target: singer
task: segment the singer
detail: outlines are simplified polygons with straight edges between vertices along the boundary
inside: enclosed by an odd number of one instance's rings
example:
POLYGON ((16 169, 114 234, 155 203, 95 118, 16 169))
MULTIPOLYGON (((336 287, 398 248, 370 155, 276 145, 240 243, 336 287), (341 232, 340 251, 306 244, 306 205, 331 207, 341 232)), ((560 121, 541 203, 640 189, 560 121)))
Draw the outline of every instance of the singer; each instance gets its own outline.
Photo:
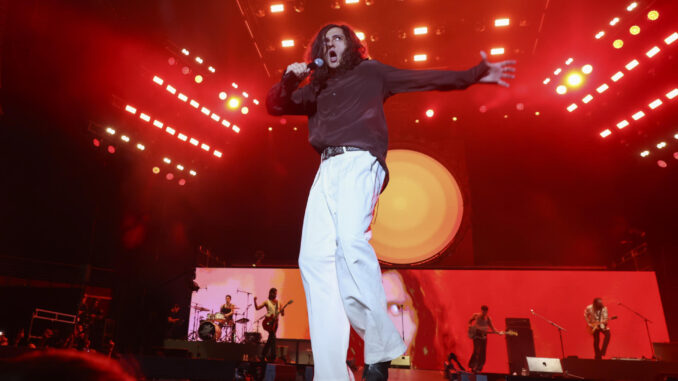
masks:
POLYGON ((273 115, 308 115, 309 142, 321 156, 320 165, 308 197, 302 232, 299 263, 306 296, 316 381, 344 381, 349 379, 346 360, 351 325, 364 340, 365 362, 363 380, 387 380, 389 362, 404 353, 407 349, 395 326, 388 317, 380 267, 375 252, 369 243, 371 237, 370 226, 376 201, 388 182, 388 173, 385 161, 388 144, 388 132, 382 103, 389 97, 402 92, 462 89, 479 82, 508 85, 503 79, 512 77, 514 60, 490 64, 483 51, 481 63, 465 71, 401 70, 368 58, 367 51, 351 28, 345 25, 328 24, 321 29, 311 44, 307 59, 323 58, 326 63, 312 72, 305 63, 294 63, 289 65, 281 81, 272 87, 267 96, 267 111, 273 115), (300 88, 301 83, 310 74, 310 83, 300 88))

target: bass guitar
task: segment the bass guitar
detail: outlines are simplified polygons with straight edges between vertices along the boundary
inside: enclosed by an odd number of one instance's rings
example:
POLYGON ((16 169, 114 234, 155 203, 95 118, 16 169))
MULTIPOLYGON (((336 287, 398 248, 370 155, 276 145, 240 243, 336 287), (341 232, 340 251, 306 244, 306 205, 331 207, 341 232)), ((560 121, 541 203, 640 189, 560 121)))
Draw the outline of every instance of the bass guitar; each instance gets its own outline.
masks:
POLYGON ((293 300, 290 300, 278 311, 272 315, 264 318, 262 325, 265 330, 270 333, 274 333, 277 331, 279 320, 279 316, 284 310, 287 306, 293 303, 293 300))

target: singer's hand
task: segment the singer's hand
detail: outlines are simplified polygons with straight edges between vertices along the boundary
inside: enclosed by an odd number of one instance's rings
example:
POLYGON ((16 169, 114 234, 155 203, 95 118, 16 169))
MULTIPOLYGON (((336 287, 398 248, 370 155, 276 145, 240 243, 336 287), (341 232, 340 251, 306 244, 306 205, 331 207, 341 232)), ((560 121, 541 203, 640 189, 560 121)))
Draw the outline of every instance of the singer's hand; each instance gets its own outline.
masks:
POLYGON ((290 64, 287 68, 285 74, 292 72, 298 77, 296 78, 302 78, 308 74, 310 70, 307 68, 307 64, 303 62, 298 62, 296 63, 290 64))

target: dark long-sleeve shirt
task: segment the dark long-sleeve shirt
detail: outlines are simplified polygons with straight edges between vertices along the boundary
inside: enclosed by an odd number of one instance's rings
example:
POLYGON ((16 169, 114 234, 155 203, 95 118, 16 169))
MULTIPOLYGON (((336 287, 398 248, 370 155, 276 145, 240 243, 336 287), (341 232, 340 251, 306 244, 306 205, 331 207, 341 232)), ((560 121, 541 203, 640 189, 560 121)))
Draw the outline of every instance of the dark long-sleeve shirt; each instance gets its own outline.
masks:
MULTIPOLYGON (((266 102, 268 112, 273 115, 308 115, 309 142, 319 153, 329 146, 353 146, 369 151, 379 162, 388 173, 385 161, 388 145, 388 133, 383 104, 388 97, 399 93, 419 91, 464 89, 478 81, 487 72, 488 66, 483 62, 465 71, 415 70, 405 70, 392 67, 375 60, 365 60, 351 70, 339 76, 329 79, 325 88, 316 93, 313 86, 309 85, 299 88, 301 81, 293 75, 286 76, 269 90, 266 102)), ((388 181, 388 174, 384 182, 384 189, 388 181)))

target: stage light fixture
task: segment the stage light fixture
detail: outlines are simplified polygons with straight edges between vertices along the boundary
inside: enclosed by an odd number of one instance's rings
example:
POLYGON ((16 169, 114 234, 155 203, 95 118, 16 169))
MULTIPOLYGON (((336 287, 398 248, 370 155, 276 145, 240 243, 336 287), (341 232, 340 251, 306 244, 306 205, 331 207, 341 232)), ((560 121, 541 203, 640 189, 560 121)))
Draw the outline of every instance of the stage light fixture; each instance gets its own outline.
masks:
POLYGON ((608 129, 605 130, 600 133, 600 136, 604 138, 610 135, 611 135, 611 131, 608 129))
POLYGON ((214 113, 212 113, 210 117, 210 118, 216 122, 219 122, 221 119, 222 118, 218 115, 214 113))
POLYGON ((495 27, 500 27, 509 26, 510 22, 510 19, 508 18, 502 18, 500 19, 495 19, 494 23, 495 27))
POLYGON ((596 90, 598 93, 602 93, 608 89, 610 87, 606 84, 603 84, 596 89, 596 90))
POLYGON ((572 112, 578 108, 577 104, 573 103, 567 107, 567 110, 570 112, 572 112))
POLYGON ((268 128, 269 133, 271 131, 273 131, 273 129, 270 125, 268 128))
POLYGON ((110 154, 114 154, 116 151, 115 147, 111 145, 110 144, 107 148, 107 150, 110 154))
POLYGON ((272 4, 270 7, 271 14, 272 13, 279 13, 284 11, 284 4, 280 3, 276 4, 272 4))
POLYGON ((158 128, 163 128, 164 124, 161 121, 155 120, 154 119, 153 124, 154 126, 158 128))
POLYGON ((228 121, 224 119, 225 120, 222 120, 221 124, 225 127, 230 127, 231 123, 228 121))
POLYGON ((674 88, 674 89, 667 93, 666 92, 666 97, 669 99, 671 99, 675 98, 678 94, 678 88, 674 88))
POLYGON ((544 78, 543 84, 545 85, 549 83, 550 83, 550 78, 546 78, 545 80, 544 78))
POLYGON ((201 112, 205 115, 209 116, 211 112, 210 110, 203 106, 201 109, 201 112))
POLYGON ((629 124, 630 123, 626 120, 622 120, 621 122, 617 123, 617 125, 616 125, 618 129, 622 129, 628 126, 629 124))
POLYGON ((634 120, 638 120, 644 117, 645 115, 646 114, 642 111, 638 111, 632 115, 632 117, 634 120))
POLYGON ((490 54, 493 55, 500 55, 504 54, 505 50, 503 47, 499 47, 501 48, 493 48, 490 50, 490 54))
POLYGON ((166 179, 166 180, 170 181, 173 180, 174 176, 173 173, 167 173, 165 177, 166 179))
POLYGON ((196 176, 197 174, 197 172, 193 170, 189 170, 189 174, 192 176, 196 176))
POLYGON ((432 118, 433 117, 435 113, 433 109, 427 109, 425 113, 425 114, 428 118, 432 118))
POLYGON ((144 113, 140 113, 140 119, 144 120, 146 122, 150 122, 150 116, 144 113))
POLYGON ((156 166, 155 165, 152 169, 152 173, 156 174, 160 173, 160 168, 156 166))
POLYGON ((171 164, 171 159, 170 159, 166 157, 164 159, 163 157, 163 162, 165 162, 167 164, 171 164))
POLYGON ((583 65, 581 69, 582 73, 587 74, 587 75, 591 73, 593 70, 593 69, 592 65, 588 64, 584 65, 583 65))
POLYGON ((175 94, 176 93, 176 89, 172 86, 171 85, 167 85, 166 90, 172 94, 175 94))
POLYGON ((194 138, 190 138, 189 141, 189 143, 197 147, 199 143, 199 141, 198 140, 194 138))
POLYGON ((573 62, 573 58, 568 58, 565 63, 565 65, 569 65, 573 62))
POLYGON ((210 66, 208 67, 208 71, 212 72, 210 73, 215 73, 215 71, 214 67, 210 66))
POLYGON ((160 77, 156 76, 153 77, 153 82, 154 82, 159 85, 163 85, 164 81, 160 77))
POLYGON ((179 163, 176 167, 179 171, 183 171, 184 170, 184 166, 180 164, 179 163))
POLYGON ((651 58, 652 57, 657 54, 661 50, 656 46, 655 46, 652 48, 647 52, 646 53, 647 56, 651 58))
POLYGON ((628 5, 626 9, 630 12, 630 11, 634 10, 637 6, 638 5, 637 2, 632 2, 632 3, 628 5))
POLYGON ((246 92, 242 92, 242 96, 245 98, 249 98, 249 94, 246 92))
POLYGON ((256 105, 259 105, 260 102, 256 99, 253 99, 253 103, 256 105))
POLYGON ((648 105, 651 109, 655 109, 660 106, 663 102, 658 98, 657 98, 648 105))
POLYGON ((360 41, 364 41, 365 39, 365 34, 362 32, 358 31, 357 33, 356 31, 356 35, 360 41))
POLYGON ((178 183, 179 186, 184 186, 186 184, 186 180, 182 178, 182 179, 179 180, 178 183))
POLYGON ((638 66, 639 62, 635 59, 625 65, 625 68, 630 71, 631 70, 637 66, 638 66))
POLYGON ((556 87, 556 92, 561 95, 565 94, 567 91, 567 87, 564 85, 560 85, 556 87))
POLYGON ((427 60, 427 55, 425 54, 416 54, 415 56, 414 54, 413 60, 416 62, 422 62, 427 60))
POLYGON ((632 35, 638 35, 640 32, 640 27, 636 25, 634 25, 629 28, 629 33, 632 35))
POLYGON ((171 135, 174 135, 176 131, 171 127, 167 126, 169 127, 166 127, 166 132, 171 135))
POLYGON ((203 78, 202 75, 199 74, 194 77, 194 81, 199 84, 203 82, 203 78))
POLYGON ((535 114, 535 116, 540 116, 540 112, 538 111, 536 111, 535 114))
POLYGON ((203 63, 203 59, 201 57, 197 56, 196 55, 195 60, 198 64, 202 64, 203 63))
POLYGON ((201 146, 199 147, 205 151, 209 152, 210 150, 210 146, 204 143, 200 145, 201 146))
POLYGON ((99 139, 95 138, 94 138, 92 142, 95 147, 100 147, 101 145, 101 141, 99 139))
POLYGON ((642 157, 646 157, 650 155, 650 151, 649 150, 645 150, 640 153, 641 158, 642 157))
POLYGON ((213 155, 216 157, 220 158, 222 157, 222 153, 220 151, 216 150, 214 150, 213 155))
POLYGON ((617 49, 618 49, 622 48, 624 44, 623 40, 619 39, 616 39, 613 43, 613 47, 617 49))
POLYGON ((612 19, 609 23, 610 26, 613 26, 617 24, 620 20, 618 17, 616 17, 612 19))
POLYGON ((665 168, 667 167, 667 163, 663 160, 659 160, 658 159, 657 164, 660 168, 665 168))
POLYGON ((359 3, 359 0, 345 0, 345 4, 355 4, 359 3))
POLYGON ((576 72, 569 74, 567 77, 567 82, 570 87, 576 87, 580 86, 583 82, 583 78, 581 74, 580 74, 576 72))
POLYGON ((184 48, 184 49, 181 50, 182 54, 183 54, 187 56, 190 54, 188 50, 184 48))
POLYGON ((121 140, 125 142, 126 143, 127 143, 131 140, 130 139, 129 137, 125 135, 121 135, 121 140))
POLYGON ((126 105, 125 110, 126 111, 131 113, 132 114, 136 114, 136 108, 134 108, 134 107, 130 105, 126 105))
POLYGON ((615 73, 611 78, 612 81, 616 82, 624 76, 624 75, 620 70, 619 72, 615 73))
POLYGON ((658 19, 659 17, 659 12, 655 10, 651 10, 653 11, 648 12, 647 17, 649 20, 654 21, 658 19))
POLYGON ((218 96, 220 100, 225 100, 227 97, 227 93, 222 91, 223 92, 220 92, 218 96))
POLYGON ((664 38, 664 42, 668 45, 669 45, 678 39, 678 33, 676 32, 673 33, 665 39, 664 38))
POLYGON ((199 103, 196 101, 192 99, 189 103, 191 106, 197 109, 199 107, 199 103))
POLYGON ((241 103, 239 98, 235 97, 231 97, 228 101, 227 103, 227 107, 231 109, 238 109, 241 103))
POLYGON ((666 147, 667 145, 667 143, 663 141, 659 143, 655 146, 659 149, 662 149, 666 147))
POLYGON ((115 135, 116 131, 113 128, 109 127, 107 129, 106 127, 106 132, 111 135, 115 135))
POLYGON ((188 99, 188 97, 182 93, 179 93, 177 96, 181 101, 186 102, 188 99))
POLYGON ((190 73, 190 68, 186 66, 183 66, 181 70, 182 74, 187 75, 190 73))
POLYGON ((596 39, 601 39, 605 34, 605 32, 603 31, 599 31, 595 36, 596 39))
POLYGON ((428 29, 427 26, 422 26, 418 27, 415 27, 413 31, 414 35, 424 35, 428 33, 428 29))
POLYGON ((234 82, 230 85, 234 88, 238 88, 238 84, 234 82))
POLYGON ((583 99, 582 97, 582 102, 585 103, 589 103, 593 98, 594 97, 590 94, 587 94, 583 99))
POLYGON ((236 125, 235 124, 232 128, 234 132, 238 133, 240 132, 240 128, 236 125))
POLYGON ((249 113, 249 108, 246 106, 245 106, 240 109, 242 110, 240 110, 243 115, 245 115, 249 113))
POLYGON ((554 76, 555 74, 556 76, 560 74, 562 71, 562 69, 561 68, 557 68, 554 72, 554 76))
POLYGON ((282 40, 281 44, 283 48, 284 47, 294 47, 294 40, 288 39, 286 40, 282 40))
POLYGON ((187 141, 188 137, 184 134, 183 133, 179 133, 177 136, 178 139, 184 141, 184 142, 187 141))
POLYGON ((145 146, 143 144, 139 143, 136 146, 137 149, 141 151, 144 151, 145 150, 145 146))

